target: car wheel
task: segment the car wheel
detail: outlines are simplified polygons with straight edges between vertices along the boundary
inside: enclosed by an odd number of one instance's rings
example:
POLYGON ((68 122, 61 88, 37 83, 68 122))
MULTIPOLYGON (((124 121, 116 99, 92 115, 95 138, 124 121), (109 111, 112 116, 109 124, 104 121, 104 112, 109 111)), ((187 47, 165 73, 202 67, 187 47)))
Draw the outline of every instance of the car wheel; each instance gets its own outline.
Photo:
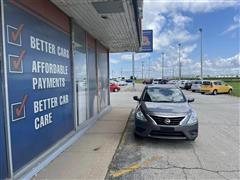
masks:
POLYGON ((217 95, 217 90, 214 90, 212 94, 215 95, 217 95))
POLYGON ((201 94, 206 94, 203 92, 201 92, 201 94))
POLYGON ((135 139, 139 139, 139 140, 144 138, 142 137, 135 132, 134 131, 134 135, 135 139))
POLYGON ((118 92, 118 88, 117 90, 115 87, 114 92, 118 92))
POLYGON ((195 90, 192 90, 192 92, 195 92, 195 90))
POLYGON ((232 93, 232 89, 229 89, 228 94, 231 94, 232 93))

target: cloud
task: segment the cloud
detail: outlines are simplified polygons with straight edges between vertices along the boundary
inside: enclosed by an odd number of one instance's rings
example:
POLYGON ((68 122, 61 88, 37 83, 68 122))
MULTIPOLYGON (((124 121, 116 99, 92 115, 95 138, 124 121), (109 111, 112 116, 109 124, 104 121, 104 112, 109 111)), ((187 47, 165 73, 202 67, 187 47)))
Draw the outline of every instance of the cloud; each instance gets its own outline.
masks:
POLYGON ((172 6, 172 3, 166 3, 162 10, 162 2, 160 1, 153 2, 149 3, 148 1, 144 5, 144 20, 143 18, 144 29, 152 29, 153 31, 153 47, 155 51, 163 50, 169 46, 173 44, 178 44, 179 42, 183 43, 187 42, 191 42, 197 39, 198 38, 198 34, 194 34, 190 33, 187 29, 187 26, 191 24, 193 19, 188 16, 185 15, 179 10, 174 9, 175 6, 172 6), (153 3, 156 6, 154 6, 149 4, 153 3), (167 10, 163 9, 167 8, 167 10))
POLYGON ((237 54, 234 56, 227 58, 219 58, 218 60, 214 61, 214 65, 218 68, 233 68, 238 67, 239 69, 240 65, 240 53, 238 54, 237 54))
MULTIPOLYGON (((164 51, 164 64, 166 67, 177 66, 179 65, 179 47, 177 46, 169 46, 169 48, 164 51)), ((192 44, 194 45, 190 45, 182 47, 181 47, 180 51, 180 55, 181 63, 184 64, 190 64, 189 61, 190 61, 188 57, 190 53, 191 54, 196 48, 197 46, 197 44, 192 44)), ((157 58, 157 63, 160 63, 161 65, 162 59, 161 55, 160 53, 158 60, 157 58)))
POLYGON ((230 25, 226 30, 221 33, 221 35, 225 35, 226 34, 234 31, 240 28, 240 16, 239 15, 235 15, 233 19, 233 24, 230 25))
POLYGON ((179 13, 173 12, 170 14, 170 18, 171 17, 173 22, 176 27, 184 28, 186 25, 187 24, 191 22, 192 20, 193 19, 187 16, 185 16, 178 12, 179 13))
POLYGON ((120 61, 112 58, 110 58, 110 63, 112 64, 116 64, 120 63, 120 61))
MULTIPOLYGON (((208 75, 227 75, 225 74, 232 75, 236 75, 240 73, 240 53, 238 53, 234 55, 233 56, 224 58, 222 57, 211 59, 205 58, 203 61, 203 71, 205 76, 208 75)), ((182 75, 185 76, 195 76, 200 75, 200 64, 199 60, 194 60, 190 58, 183 58, 181 59, 182 67, 182 75)), ((178 60, 173 61, 175 62, 166 62, 166 64, 164 68, 166 73, 166 76, 170 76, 172 75, 172 71, 175 70, 175 75, 178 75, 178 60)), ((160 59, 150 68, 154 71, 157 72, 161 72, 162 68, 162 63, 160 59)))
POLYGON ((217 10, 224 9, 229 7, 233 7, 237 5, 239 5, 239 1, 235 0, 175 0, 171 1, 167 0, 144 0, 144 6, 146 6, 153 9, 153 13, 155 10, 156 9, 160 9, 161 6, 161 12, 163 13, 167 13, 170 11, 176 11, 180 9, 180 10, 187 11, 193 13, 203 13, 212 12, 217 10))
POLYGON ((132 60, 132 55, 130 54, 124 54, 121 56, 121 60, 130 61, 132 60))
MULTIPOLYGON (((164 52, 164 64, 166 68, 166 73, 171 74, 171 71, 175 70, 175 74, 177 74, 178 68, 178 43, 182 43, 181 50, 181 60, 183 67, 183 75, 185 74, 200 75, 200 65, 199 58, 195 59, 192 59, 193 52, 196 50, 199 39, 199 33, 196 26, 196 30, 192 30, 193 20, 194 14, 198 13, 200 14, 212 12, 228 8, 238 8, 240 4, 240 1, 224 0, 171 0, 173 1, 165 0, 144 0, 143 19, 143 29, 153 29, 153 42, 154 52, 147 55, 143 53, 135 54, 135 60, 137 61, 147 59, 151 54, 151 59, 152 65, 150 69, 158 75, 162 68, 162 63, 161 52, 164 52)), ((238 62, 238 66, 233 67, 233 63, 237 64, 236 59, 239 55, 226 58, 218 58, 212 59, 204 58, 204 72, 216 74, 225 72, 234 73, 239 72, 239 60, 238 62), (225 64, 228 68, 224 68, 225 64), (214 61, 220 62, 218 64, 214 61), (224 63, 224 66, 220 65, 224 63)), ((132 58, 132 54, 128 53, 124 53, 113 57, 121 62, 122 61, 126 61, 131 62, 132 58)), ((239 28, 239 15, 233 18, 233 24, 228 27, 230 32, 239 28)))
MULTIPOLYGON (((171 45, 175 45, 179 43, 191 43, 195 41, 199 38, 199 35, 196 28, 196 32, 192 33, 186 28, 191 25, 192 21, 191 17, 187 16, 185 12, 196 13, 207 13, 226 8, 231 7, 235 7, 239 4, 237 0, 233 1, 234 0, 227 0, 229 1, 223 0, 176 0, 172 1, 166 0, 144 0, 143 21, 143 29, 153 29, 153 47, 155 51, 163 51, 171 45)), ((235 25, 229 29, 236 29, 236 25, 235 25)))
MULTIPOLYGON (((150 54, 148 53, 135 53, 134 58, 135 61, 142 60, 146 59, 146 58, 150 57, 150 54)), ((130 53, 121 55, 121 58, 119 59, 126 61, 132 61, 132 54, 128 54, 130 53)))

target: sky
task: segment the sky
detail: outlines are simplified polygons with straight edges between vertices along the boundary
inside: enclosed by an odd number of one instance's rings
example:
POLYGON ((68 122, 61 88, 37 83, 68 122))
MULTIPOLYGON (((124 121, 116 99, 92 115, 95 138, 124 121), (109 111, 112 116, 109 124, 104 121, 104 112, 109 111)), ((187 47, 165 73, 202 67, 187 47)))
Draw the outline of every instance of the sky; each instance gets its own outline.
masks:
MULTIPOLYGON (((193 1, 189 0, 144 0, 143 9, 143 29, 153 29, 153 52, 149 53, 135 53, 135 73, 138 78, 142 78, 142 66, 144 78, 162 78, 162 53, 164 53, 164 76, 169 78, 178 77, 179 72, 178 53, 179 51, 178 44, 181 43, 180 56, 182 67, 182 76, 187 77, 195 77, 200 75, 200 35, 199 28, 202 28, 203 58, 203 76, 238 75, 240 71, 240 42, 239 38, 240 28, 240 1, 224 0, 197 0, 193 1)), ((110 53, 110 77, 117 77, 122 76, 129 77, 132 73, 132 53, 110 53)))

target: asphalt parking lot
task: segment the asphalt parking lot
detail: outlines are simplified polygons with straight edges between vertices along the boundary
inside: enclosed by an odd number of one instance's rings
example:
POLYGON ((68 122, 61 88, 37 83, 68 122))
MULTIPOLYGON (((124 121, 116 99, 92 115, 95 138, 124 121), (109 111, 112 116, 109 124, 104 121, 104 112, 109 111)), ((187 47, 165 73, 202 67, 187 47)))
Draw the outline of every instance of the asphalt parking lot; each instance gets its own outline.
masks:
MULTIPOLYGON (((145 138, 141 139, 134 137, 134 124, 132 115, 129 116, 129 120, 117 150, 109 167, 106 179, 166 179, 240 179, 240 163, 239 148, 240 150, 239 122, 240 98, 234 97, 227 95, 219 95, 215 96, 189 92, 184 90, 185 96, 195 98, 195 101, 191 104, 198 114, 199 120, 199 137, 193 142, 182 140, 162 140, 145 138)), ((125 107, 134 108, 137 104, 132 100, 132 96, 141 94, 142 85, 136 85, 136 91, 132 92, 129 87, 125 87, 119 93, 111 93, 111 102, 113 107, 125 107)))

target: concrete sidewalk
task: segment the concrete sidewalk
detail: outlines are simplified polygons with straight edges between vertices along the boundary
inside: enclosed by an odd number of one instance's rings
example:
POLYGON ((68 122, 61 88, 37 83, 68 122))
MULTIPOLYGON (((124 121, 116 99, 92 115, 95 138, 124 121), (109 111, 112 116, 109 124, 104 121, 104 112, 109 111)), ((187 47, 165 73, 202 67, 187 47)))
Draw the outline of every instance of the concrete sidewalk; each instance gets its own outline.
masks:
POLYGON ((130 114, 131 108, 113 108, 111 112, 107 114, 97 121, 94 126, 87 131, 79 140, 64 152, 61 154, 44 169, 33 178, 35 179, 95 179, 103 180, 105 177, 114 154, 116 150, 127 122, 129 114, 130 114))

